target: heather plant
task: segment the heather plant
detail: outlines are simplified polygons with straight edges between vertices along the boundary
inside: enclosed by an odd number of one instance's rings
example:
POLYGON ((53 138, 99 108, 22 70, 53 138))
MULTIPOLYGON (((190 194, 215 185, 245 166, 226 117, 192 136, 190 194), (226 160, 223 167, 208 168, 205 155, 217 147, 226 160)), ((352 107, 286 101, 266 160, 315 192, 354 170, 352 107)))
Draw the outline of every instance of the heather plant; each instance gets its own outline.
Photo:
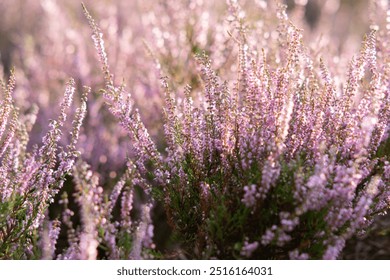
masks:
POLYGON ((153 226, 151 222, 151 203, 145 203, 139 207, 137 216, 131 216, 131 212, 136 208, 135 201, 136 193, 135 184, 148 188, 133 166, 129 163, 126 171, 114 187, 109 197, 105 196, 96 173, 92 172, 89 165, 81 160, 74 165, 73 172, 75 191, 73 195, 78 208, 78 213, 80 224, 75 226, 73 217, 76 213, 69 208, 69 200, 67 192, 63 192, 60 203, 63 207, 62 221, 65 226, 68 246, 58 255, 50 254, 48 258, 67 259, 95 259, 99 258, 118 259, 145 259, 153 257, 152 251, 155 247, 153 240, 153 226), (120 205, 120 213, 117 218, 113 212, 116 204, 120 205))
MULTIPOLYGON (((145 51, 145 44, 153 45, 158 42, 159 49, 154 51, 170 74, 178 80, 184 80, 184 76, 195 76, 196 72, 183 71, 186 67, 190 69, 194 68, 190 59, 193 50, 214 45, 209 42, 213 37, 210 26, 214 21, 215 13, 208 15, 212 9, 205 3, 192 3, 190 19, 185 12, 187 4, 183 2, 167 1, 158 4, 145 2, 102 1, 103 5, 88 5, 102 18, 103 28, 107 30, 109 53, 111 57, 115 57, 118 62, 110 64, 111 72, 121 74, 134 93, 133 98, 153 138, 159 146, 163 145, 158 135, 162 133, 161 125, 161 95, 158 83, 155 79, 151 61, 145 51), (202 21, 204 26, 198 26, 196 18, 209 18, 209 21, 202 21), (126 16, 133 11, 139 15, 140 19, 126 16), (182 34, 178 34, 175 30, 183 30, 182 34), (150 14, 144 11, 151 9, 150 14), (168 26, 167 21, 173 21, 168 26), (143 40, 136 40, 142 36, 143 40), (165 15, 163 18, 157 15, 165 15)), ((43 128, 48 125, 48 120, 54 117, 54 113, 60 102, 60 98, 56 94, 58 88, 68 76, 77 77, 78 84, 88 84, 93 88, 102 86, 95 61, 89 58, 94 54, 83 34, 89 30, 81 18, 82 14, 72 12, 79 11, 79 1, 64 1, 44 0, 37 5, 36 1, 4 3, 4 9, 13 13, 13 8, 18 7, 24 12, 27 8, 33 11, 30 22, 38 22, 18 36, 9 39, 13 46, 5 53, 16 67, 19 85, 23 90, 16 96, 19 106, 28 107, 35 102, 40 108, 30 141, 39 144, 43 128), (66 31, 62 32, 65 25, 66 31)), ((113 169, 119 174, 124 163, 128 143, 122 131, 114 125, 111 116, 102 109, 103 99, 93 92, 88 102, 87 121, 82 132, 78 147, 82 151, 82 157, 91 164, 92 168, 100 173, 100 180, 106 181, 113 169)), ((15 13, 15 21, 5 20, 4 29, 13 30, 20 27, 19 22, 25 22, 15 13)), ((217 46, 223 48, 223 42, 217 46)))
MULTIPOLYGON (((389 204, 388 122, 389 118, 388 70, 386 45, 377 43, 378 32, 382 40, 386 41, 386 31, 374 26, 363 42, 360 53, 352 59, 342 88, 336 87, 332 77, 323 60, 309 52, 303 45, 301 31, 290 22, 283 6, 278 7, 278 49, 256 48, 256 38, 250 36, 239 5, 231 0, 229 5, 237 30, 232 36, 238 45, 238 79, 231 84, 222 80, 212 68, 210 60, 205 53, 198 54, 196 59, 201 73, 203 89, 198 93, 199 101, 194 102, 190 86, 184 89, 184 99, 176 99, 170 89, 168 79, 161 76, 165 97, 164 105, 166 150, 161 153, 157 150, 147 131, 131 98, 123 86, 116 86, 110 73, 101 32, 89 13, 84 10, 93 32, 93 39, 101 63, 106 85, 103 93, 110 110, 131 137, 136 156, 135 165, 141 176, 152 183, 151 197, 163 203, 168 222, 173 227, 174 237, 188 258, 249 258, 336 259, 343 248, 347 239, 368 227, 374 216, 385 212, 389 204), (270 61, 268 52, 279 59, 270 61)), ((157 60, 156 67, 159 73, 163 73, 157 60)))
MULTIPOLYGON (((94 74, 91 70, 92 66, 87 63, 88 51, 85 46, 81 30, 77 32, 78 24, 77 16, 69 12, 75 3, 70 3, 61 5, 56 1, 43 1, 36 7, 35 3, 26 2, 19 5, 39 10, 33 14, 37 14, 42 18, 38 21, 39 30, 14 38, 19 47, 14 50, 10 50, 16 70, 16 74, 19 81, 19 88, 16 101, 22 109, 30 107, 33 102, 40 108, 35 125, 31 134, 30 141, 34 144, 39 142, 50 119, 54 118, 60 102, 60 97, 57 93, 59 88, 69 76, 76 77, 77 85, 87 85, 95 86, 94 74), (62 32, 65 25, 67 32, 62 32)), ((82 152, 82 157, 89 161, 92 166, 102 174, 101 179, 110 178, 104 164, 108 163, 119 171, 125 159, 123 151, 127 146, 120 131, 110 124, 111 122, 108 115, 101 111, 102 101, 92 94, 88 101, 89 109, 86 116, 87 121, 84 126, 77 148, 82 152)), ((63 145, 69 140, 65 137, 60 141, 63 145)), ((66 125, 65 129, 72 129, 66 125)))
POLYGON ((353 55, 354 46, 344 34, 337 34, 336 39, 315 40, 318 26, 322 32, 331 26, 322 20, 331 14, 331 0, 327 1, 317 24, 304 19, 305 1, 298 1, 288 17, 285 6, 268 1, 213 3, 202 1, 125 2, 112 0, 104 5, 86 4, 99 17, 103 32, 83 5, 84 14, 89 24, 95 51, 85 36, 87 26, 79 13, 67 13, 75 3, 71 1, 66 4, 48 0, 40 4, 29 3, 44 21, 39 32, 29 27, 34 36, 24 36, 13 57, 19 86, 15 88, 15 73, 11 72, 8 82, 2 84, 0 111, 0 259, 141 259, 160 258, 221 259, 337 259, 349 238, 369 229, 374 218, 385 213, 390 204, 389 129, 389 19, 384 16, 389 6, 382 1, 372 1, 369 28, 357 54, 353 55), (53 94, 69 75, 78 78, 67 83, 63 101, 53 94), (80 101, 71 106, 75 92, 82 92, 80 101), (50 129, 39 142, 40 132, 48 124, 50 129), (60 108, 57 120, 50 120, 57 111, 46 108, 60 108), (125 11, 137 11, 137 17, 129 17, 125 11), (96 66, 95 52, 102 67, 96 66), (66 121, 74 113, 74 122, 66 121), (32 148, 31 143, 43 142, 32 148))
MULTIPOLYGON (((18 259, 37 258, 39 253, 35 250, 38 248, 39 232, 47 214, 48 205, 53 202, 56 195, 62 187, 68 175, 71 171, 78 154, 76 149, 80 128, 85 115, 87 94, 89 89, 85 89, 81 98, 81 106, 76 112, 73 122, 73 128, 70 133, 71 139, 66 148, 59 145, 63 127, 68 117, 68 111, 71 105, 75 91, 75 85, 73 79, 67 83, 63 101, 60 106, 60 113, 57 120, 51 120, 48 131, 42 140, 42 145, 34 147, 33 151, 28 151, 27 146, 30 132, 36 118, 37 110, 33 107, 30 113, 19 116, 19 109, 15 106, 12 95, 15 87, 15 76, 12 71, 8 83, 2 82, 1 119, 0 137, 1 141, 0 166, 0 258, 5 259, 18 259)), ((59 225, 51 224, 51 239, 55 240, 54 236, 59 225)))
POLYGON ((87 97, 91 89, 85 86, 81 98, 80 107, 76 110, 70 133, 70 141, 65 148, 59 144, 76 89, 72 79, 67 83, 63 101, 60 106, 60 113, 57 120, 50 120, 49 130, 43 138, 41 146, 35 146, 31 152, 28 148, 29 134, 36 119, 37 108, 33 107, 29 113, 19 116, 19 110, 15 105, 12 95, 15 87, 15 76, 12 71, 8 83, 1 83, 2 88, 1 111, 0 148, 0 172, 2 181, 0 187, 0 259, 95 259, 99 258, 122 259, 135 259, 154 257, 153 226, 151 220, 152 201, 147 201, 138 207, 133 198, 139 197, 134 189, 135 185, 148 189, 148 185, 129 160, 126 171, 114 187, 109 197, 104 195, 97 174, 92 172, 90 166, 80 159, 80 152, 75 148, 79 139, 82 122, 86 115, 87 97), (51 220, 49 207, 54 204, 61 205, 62 215, 51 220), (68 192, 72 193, 72 201, 78 206, 76 211, 71 210, 68 192), (118 218, 112 213, 119 199, 120 214, 118 218), (66 240, 62 240, 61 232, 66 234, 66 240), (132 208, 138 212, 131 217, 132 208), (73 186, 70 191, 66 184, 73 186), (61 247, 57 246, 61 242, 61 247))
MULTIPOLYGON (((203 50, 210 56, 213 68, 227 80, 233 80, 237 49, 227 31, 234 29, 234 16, 228 13, 224 1, 102 1, 98 3, 86 1, 92 13, 98 16, 102 29, 105 33, 108 54, 111 58, 110 68, 117 82, 125 81, 144 123, 157 146, 161 151, 165 144, 160 136, 163 132, 162 118, 163 95, 154 71, 150 71, 153 67, 153 61, 148 56, 149 48, 173 83, 173 89, 183 88, 187 83, 197 92, 200 85, 194 54, 203 50)), ((94 52, 85 39, 89 31, 79 7, 79 1, 58 1, 54 0, 24 1, 1 1, 1 9, 8 12, 0 21, 0 33, 2 37, 0 44, 1 59, 7 72, 11 64, 15 66, 19 85, 15 97, 19 107, 23 110, 36 103, 40 109, 38 113, 36 123, 30 136, 30 143, 39 143, 50 120, 55 118, 55 112, 59 106, 61 98, 57 93, 67 77, 75 77, 77 84, 86 84, 93 88, 102 87, 97 65, 93 58, 94 52)), ((112 184, 115 176, 121 173, 125 161, 129 143, 124 133, 114 125, 113 119, 103 108, 104 99, 93 91, 88 101, 88 110, 85 123, 78 146, 84 160, 90 164, 92 169, 98 172, 101 182, 112 184)), ((355 34, 349 30, 340 29, 329 31, 330 23, 337 20, 324 20, 332 16, 331 6, 339 0, 327 0, 320 21, 321 29, 318 33, 302 20, 305 6, 296 4, 291 13, 294 22, 305 29, 306 41, 310 41, 310 45, 322 41, 313 47, 318 49, 326 47, 326 53, 340 51, 338 64, 344 63, 349 56, 348 52, 355 47, 355 40, 349 40, 355 34), (326 34, 321 40, 316 40, 319 32, 326 34), (348 48, 339 47, 348 39, 348 48)), ((274 4, 270 1, 243 1, 251 30, 258 35, 257 43, 265 44, 277 35, 274 29, 275 18, 272 12, 274 4)), ((278 46, 267 45, 270 52, 278 46)), ((349 26, 343 22, 339 26, 349 26)))

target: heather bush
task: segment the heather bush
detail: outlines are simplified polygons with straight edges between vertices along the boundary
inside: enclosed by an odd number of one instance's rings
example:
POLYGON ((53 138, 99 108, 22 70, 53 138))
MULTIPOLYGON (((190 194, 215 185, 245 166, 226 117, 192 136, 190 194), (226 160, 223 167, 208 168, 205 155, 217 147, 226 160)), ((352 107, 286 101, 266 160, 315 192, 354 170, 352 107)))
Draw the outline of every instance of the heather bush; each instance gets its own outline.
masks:
MULTIPOLYGON (((236 79, 231 68, 236 66, 237 49, 227 31, 236 28, 231 24, 234 17, 228 14, 224 1, 138 1, 102 0, 98 2, 86 0, 86 3, 91 11, 98 18, 106 37, 107 52, 110 58, 110 68, 117 83, 126 82, 128 91, 132 92, 133 99, 152 138, 160 150, 164 148, 162 119, 163 95, 153 67, 153 60, 148 57, 149 48, 158 60, 165 72, 174 82, 173 87, 184 87, 187 83, 196 91, 200 85, 196 65, 193 55, 204 50, 210 57, 214 69, 228 80, 236 79)), ((30 139, 30 144, 38 144, 43 136, 49 120, 55 118, 55 113, 59 106, 61 98, 57 93, 69 77, 74 77, 78 85, 88 85, 94 89, 102 86, 94 51, 86 39, 89 31, 79 7, 80 3, 76 0, 70 1, 43 0, 37 1, 17 0, 0 2, 0 10, 7 11, 5 16, 0 19, 0 34, 2 38, 0 45, 1 58, 6 72, 14 65, 18 82, 15 97, 18 106, 23 110, 29 108, 35 103, 40 109, 30 139)), ((118 129, 114 121, 104 108, 104 99, 93 90, 88 102, 87 120, 81 133, 78 149, 82 152, 82 157, 97 172, 102 183, 112 183, 114 175, 119 175, 126 160, 129 142, 122 130, 118 129)), ((321 33, 325 33, 320 42, 316 38, 318 32, 301 19, 303 6, 295 5, 291 15, 296 23, 304 29, 308 39, 317 48, 327 48, 323 55, 343 50, 338 64, 344 63, 350 56, 350 51, 356 49, 356 42, 360 40, 361 34, 348 31, 349 22, 338 23, 337 18, 331 21, 325 20, 332 16, 331 11, 325 7, 320 18, 321 33), (345 27, 330 31, 331 26, 330 22, 345 27)), ((243 1, 248 13, 248 22, 253 32, 257 34, 259 44, 267 44, 275 35, 275 20, 272 1, 243 1)), ((356 16, 360 16, 359 24, 365 18, 356 12, 356 16)), ((270 51, 278 46, 266 46, 270 51)), ((345 9, 353 9, 349 5, 345 9)))
MULTIPOLYGON (((170 75, 183 83, 188 78, 195 81, 196 71, 187 71, 194 68, 191 58, 193 50, 217 47, 222 50, 227 37, 227 33, 219 32, 222 42, 210 43, 211 38, 215 38, 209 25, 217 25, 216 14, 220 9, 218 4, 196 3, 191 4, 191 17, 188 17, 186 2, 168 1, 158 3, 143 1, 102 1, 98 4, 91 1, 88 6, 98 15, 107 36, 108 54, 118 62, 110 63, 111 70, 118 77, 117 82, 125 81, 133 93, 133 98, 147 127, 158 146, 163 146, 164 142, 159 135, 163 132, 161 123, 162 115, 162 95, 152 67, 154 62, 148 57, 145 45, 156 46, 153 50, 170 75), (209 19, 201 22, 196 21, 197 17, 209 19), (137 17, 127 17, 133 10, 137 17), (214 13, 210 5, 217 9, 214 13), (180 35, 177 30, 184 31, 180 35)), ((65 1, 44 0, 40 1, 6 1, 0 5, 12 15, 14 19, 3 20, 0 34, 22 29, 23 33, 12 36, 7 35, 5 41, 11 45, 1 57, 9 57, 15 67, 18 78, 19 92, 16 96, 19 106, 26 109, 34 102, 40 108, 31 138, 31 143, 39 143, 42 134, 50 119, 54 118, 54 113, 60 102, 60 98, 56 93, 68 76, 75 77, 78 84, 86 84, 93 88, 102 87, 94 51, 86 39, 89 31, 79 7, 80 1, 65 1), (28 22, 35 23, 26 28, 25 18, 20 15, 31 11, 28 15, 28 22)), ((112 181, 113 173, 120 174, 125 163, 129 144, 123 132, 115 125, 111 117, 103 108, 104 99, 93 91, 88 103, 87 121, 84 126, 78 146, 84 159, 100 174, 99 179, 104 183, 112 181)), ((226 63, 226 59, 222 56, 221 63, 226 63)), ((7 69, 9 65, 8 60, 4 64, 7 69)))
MULTIPOLYGON (((58 145, 62 132, 62 128, 68 116, 68 110, 71 106, 75 89, 74 81, 70 80, 66 87, 63 101, 60 106, 60 113, 57 120, 50 120, 49 130, 43 138, 41 146, 35 146, 32 152, 27 151, 27 146, 31 129, 35 121, 37 110, 33 108, 30 113, 19 116, 19 109, 15 106, 12 96, 15 85, 15 76, 12 72, 7 84, 2 81, 1 119, 1 128, 0 132, 1 146, 0 158, 1 162, 0 171, 1 176, 0 191, 0 258, 17 259, 36 258, 38 254, 36 250, 38 245, 39 233, 46 216, 49 204, 53 202, 55 196, 63 186, 66 177, 70 172, 78 155, 76 148, 80 129, 85 113, 88 88, 83 92, 81 106, 76 112, 73 122, 73 128, 70 133, 71 139, 66 148, 58 145)), ((50 239, 53 248, 58 235, 58 223, 53 222, 50 239)))
MULTIPOLYGON (((357 53, 352 56, 354 45, 339 33, 332 42, 314 39, 319 25, 325 31, 330 25, 319 18, 302 20, 305 3, 298 1, 290 16, 302 30, 291 22, 284 6, 267 1, 240 4, 231 0, 225 5, 196 1, 184 2, 168 1, 157 4, 116 2, 108 9, 101 10, 102 6, 86 3, 94 12, 110 14, 102 22, 104 33, 84 6, 84 22, 78 22, 80 15, 61 13, 55 1, 45 1, 43 6, 48 22, 59 21, 37 37, 32 45, 47 41, 54 46, 42 51, 50 56, 38 55, 41 49, 33 47, 27 42, 21 48, 28 59, 27 49, 37 54, 34 63, 22 59, 20 66, 31 75, 18 72, 23 79, 22 93, 27 91, 32 100, 39 96, 34 90, 55 91, 68 74, 79 78, 68 82, 57 121, 47 122, 53 111, 38 115, 41 128, 49 122, 49 128, 40 145, 30 149, 29 136, 37 137, 34 129, 37 107, 13 98, 16 77, 11 73, 8 83, 2 84, 0 139, 1 181, 0 228, 0 259, 139 259, 162 258, 220 259, 337 259, 349 238, 365 232, 377 216, 385 213, 390 204, 389 129, 389 20, 384 17, 389 5, 373 0, 369 17, 370 27, 357 53), (139 26, 123 14, 127 7, 141 12, 139 26), (72 109, 72 96, 77 91, 82 92, 78 110, 72 109), (85 36, 85 17, 89 24, 95 51, 85 36), (73 26, 65 35, 59 32, 62 26, 73 26), (66 122, 69 114, 75 114, 73 124, 66 122), (64 66, 62 72, 44 71, 64 66), (143 39, 128 45, 133 37, 143 39), (306 44, 304 37, 314 40, 306 44), (23 103, 19 110, 15 103, 23 103), (100 70, 95 61, 96 52, 100 70)), ((38 99, 38 108, 56 106, 55 96, 52 100, 38 99)), ((330 4, 322 10, 326 18, 330 13, 330 4)))
POLYGON ((140 187, 143 181, 131 164, 127 164, 127 170, 114 187, 109 199, 104 200, 103 189, 99 184, 99 178, 90 169, 89 165, 80 159, 80 152, 76 149, 81 127, 87 108, 87 96, 91 89, 85 86, 81 96, 80 107, 76 110, 70 133, 70 142, 64 147, 59 144, 76 89, 73 78, 67 83, 63 101, 60 106, 60 113, 57 120, 50 120, 49 130, 43 138, 40 146, 34 146, 33 151, 28 151, 29 134, 36 119, 37 110, 34 106, 29 112, 19 116, 20 110, 16 107, 12 96, 15 86, 15 77, 13 71, 7 83, 1 82, 2 92, 0 107, 1 124, 0 135, 1 182, 0 187, 0 259, 96 259, 98 255, 97 246, 101 246, 105 252, 104 256, 113 259, 144 258, 149 255, 142 256, 143 248, 154 248, 152 237, 153 226, 150 219, 151 204, 146 202, 139 208, 137 230, 129 214, 133 207, 133 184, 138 178, 140 187), (68 192, 63 190, 73 180, 73 199, 78 208, 77 218, 69 205, 68 192), (55 202, 61 206, 62 212, 61 216, 50 220, 49 207, 55 202), (112 212, 121 193, 120 222, 114 219, 112 212), (60 251, 56 250, 61 231, 65 232, 66 239, 60 251))
MULTIPOLYGON (((162 76, 162 85, 165 92, 165 119, 164 130, 167 147, 164 153, 158 152, 144 127, 137 110, 132 108, 131 96, 121 87, 115 86, 110 73, 101 32, 91 17, 86 13, 92 29, 94 42, 101 62, 106 84, 104 92, 110 109, 132 138, 137 157, 135 163, 141 175, 153 182, 152 197, 163 202, 168 221, 185 255, 191 258, 314 258, 336 259, 346 242, 355 233, 366 229, 375 215, 385 212, 389 202, 388 123, 389 118, 388 69, 385 46, 378 46, 377 33, 384 37, 377 26, 373 26, 363 43, 359 54, 352 59, 342 88, 336 87, 329 71, 319 56, 314 56, 302 45, 302 32, 290 22, 283 6, 278 7, 278 48, 271 50, 256 43, 256 38, 250 37, 242 11, 236 2, 230 1, 229 8, 237 29, 236 34, 231 34, 239 47, 238 66, 238 80, 230 84, 220 78, 212 68, 208 57, 204 52, 196 56, 204 86, 198 102, 194 103, 190 86, 184 89, 185 99, 176 99, 170 90, 167 78, 162 76), (270 55, 277 60, 269 60, 270 55)), ((161 72, 161 66, 156 61, 156 68, 161 72)))

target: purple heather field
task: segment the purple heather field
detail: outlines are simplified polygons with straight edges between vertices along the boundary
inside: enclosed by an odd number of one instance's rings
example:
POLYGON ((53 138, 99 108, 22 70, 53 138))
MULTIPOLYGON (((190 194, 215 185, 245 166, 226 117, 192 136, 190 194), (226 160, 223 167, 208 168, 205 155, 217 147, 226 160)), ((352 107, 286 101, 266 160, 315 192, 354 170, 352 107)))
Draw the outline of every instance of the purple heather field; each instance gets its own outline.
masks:
POLYGON ((233 0, 221 1, 191 0, 142 1, 138 0, 69 0, 0 0, 0 259, 28 260, 45 259, 273 259, 390 259, 390 145, 390 0, 233 0))

